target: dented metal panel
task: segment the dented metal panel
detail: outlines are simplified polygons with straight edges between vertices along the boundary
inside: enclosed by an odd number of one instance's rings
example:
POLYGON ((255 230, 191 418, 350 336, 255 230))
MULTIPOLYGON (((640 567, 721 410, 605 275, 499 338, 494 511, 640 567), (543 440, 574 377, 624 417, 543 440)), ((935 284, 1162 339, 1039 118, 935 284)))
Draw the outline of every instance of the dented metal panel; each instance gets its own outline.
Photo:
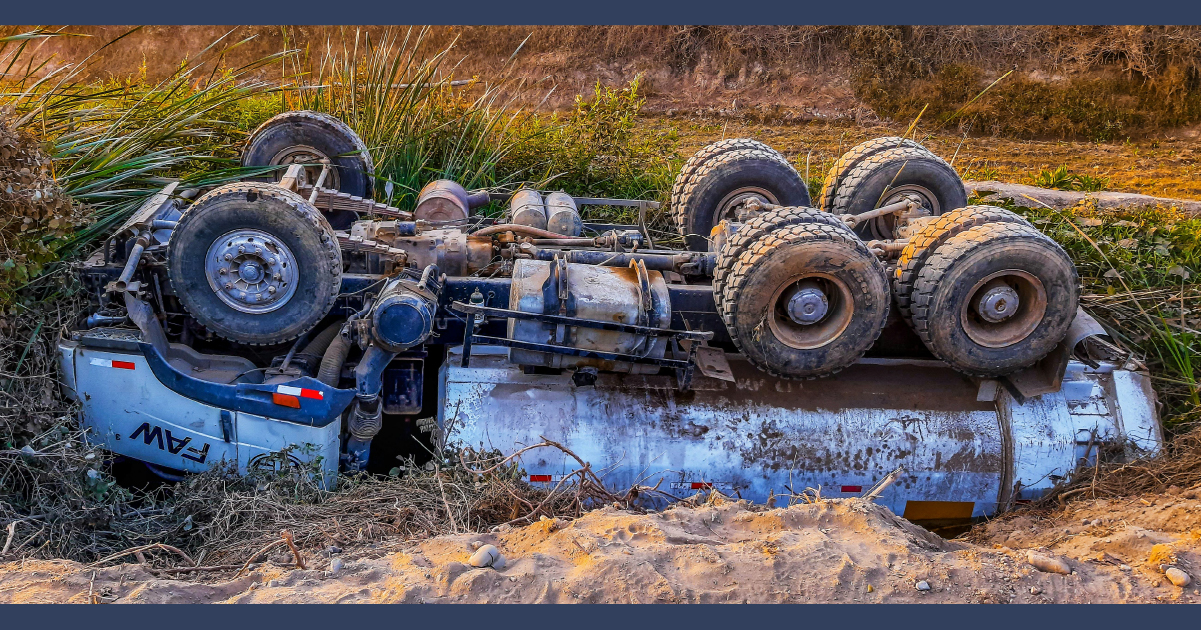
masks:
MULTIPOLYGON (((1064 378, 1070 387, 1019 403, 995 381, 976 381, 933 361, 867 360, 830 378, 813 381, 786 381, 765 375, 734 355, 729 356, 735 382, 699 378, 692 391, 679 392, 667 377, 605 374, 591 387, 575 387, 568 375, 527 375, 496 348, 473 357, 472 368, 460 368, 453 348, 441 378, 443 413, 440 421, 451 443, 509 453, 547 437, 564 443, 597 470, 603 470, 606 483, 619 490, 640 482, 682 496, 710 486, 754 501, 820 487, 823 496, 855 496, 901 464, 907 472, 877 500, 902 515, 910 502, 941 502, 945 505, 915 503, 910 511, 954 514, 988 515, 1007 503, 1039 497, 1076 467, 1078 430, 1096 430, 1114 440, 1124 434, 1113 410, 1126 403, 1110 391, 1122 391, 1135 398, 1128 412, 1133 427, 1158 426, 1152 410, 1130 385, 1114 386, 1117 371, 1093 371, 1073 362, 1064 378)), ((536 479, 556 479, 576 468, 576 463, 553 449, 540 449, 523 455, 525 470, 536 479)))

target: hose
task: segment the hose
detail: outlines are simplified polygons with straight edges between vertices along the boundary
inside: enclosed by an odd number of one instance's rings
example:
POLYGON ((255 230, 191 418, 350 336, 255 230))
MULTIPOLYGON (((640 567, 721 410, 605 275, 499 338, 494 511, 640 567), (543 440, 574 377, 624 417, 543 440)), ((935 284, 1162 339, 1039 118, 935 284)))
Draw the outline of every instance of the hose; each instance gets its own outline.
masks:
POLYGON ((323 355, 328 348, 334 337, 338 335, 343 325, 342 321, 336 321, 321 332, 311 340, 308 343, 301 351, 302 354, 319 355, 323 355))
POLYGON ((474 232, 471 236, 486 236, 509 231, 524 233, 533 236, 544 238, 563 238, 563 235, 545 230, 519 224, 498 224, 474 232))
POLYGON ((324 353, 317 378, 321 382, 331 387, 337 388, 340 380, 342 367, 349 353, 351 342, 347 335, 337 334, 330 342, 324 353))

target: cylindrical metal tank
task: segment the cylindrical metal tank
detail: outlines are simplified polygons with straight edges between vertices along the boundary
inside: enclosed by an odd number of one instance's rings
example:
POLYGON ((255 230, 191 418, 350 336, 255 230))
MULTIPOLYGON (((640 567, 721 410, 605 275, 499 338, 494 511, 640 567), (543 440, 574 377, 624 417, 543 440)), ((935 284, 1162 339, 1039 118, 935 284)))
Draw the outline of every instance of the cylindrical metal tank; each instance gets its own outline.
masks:
POLYGON ((465 219, 469 216, 469 200, 465 189, 459 184, 451 180, 435 180, 423 187, 419 193, 418 200, 413 213, 415 219, 435 222, 465 219))
MULTIPOLYGON (((857 497, 900 465, 906 470, 876 501, 914 521, 937 522, 985 516, 1016 503, 1036 499, 1069 477, 1078 466, 1091 466, 1101 446, 1127 448, 1127 457, 1156 451, 1163 441, 1148 376, 1105 364, 1095 369, 1074 361, 1068 364, 1061 389, 1019 402, 997 380, 972 380, 935 361, 887 359, 865 360, 833 376, 815 381, 788 381, 764 374, 736 355, 727 355, 734 383, 697 376, 690 391, 680 392, 672 377, 600 374, 593 387, 575 387, 569 375, 526 374, 493 348, 473 348, 471 367, 462 369, 454 348, 443 367, 441 423, 455 428, 447 439, 477 449, 498 449, 505 455, 545 437, 562 443, 595 469, 605 469, 604 483, 619 493, 640 482, 681 497, 712 488, 731 496, 783 505, 807 488, 824 498, 857 497)), ((555 449, 526 452, 520 463, 534 481, 555 480, 579 467, 555 449)))
POLYGON ((570 237, 579 236, 583 230, 583 223, 574 200, 571 196, 563 192, 552 192, 545 197, 545 204, 547 211, 547 230, 570 237))
POLYGON ((543 230, 547 229, 547 213, 544 201, 540 193, 531 189, 523 189, 516 192, 510 200, 509 212, 511 218, 509 222, 515 224, 523 225, 543 230))
MULTIPOLYGON (((565 312, 578 318, 667 328, 671 321, 670 299, 666 283, 659 271, 649 271, 640 279, 638 270, 633 267, 606 267, 568 263, 566 267, 568 297, 565 312)), ((664 356, 667 343, 666 339, 581 327, 568 327, 560 331, 541 322, 509 319, 508 336, 513 339, 536 343, 561 345, 602 352, 660 358, 664 356)), ((555 304, 547 309, 547 286, 556 287, 556 278, 552 278, 553 262, 523 259, 514 264, 509 301, 510 309, 531 313, 561 313, 555 304)), ((517 364, 558 368, 595 367, 601 370, 640 373, 658 372, 658 366, 515 349, 510 350, 510 360, 517 364)))

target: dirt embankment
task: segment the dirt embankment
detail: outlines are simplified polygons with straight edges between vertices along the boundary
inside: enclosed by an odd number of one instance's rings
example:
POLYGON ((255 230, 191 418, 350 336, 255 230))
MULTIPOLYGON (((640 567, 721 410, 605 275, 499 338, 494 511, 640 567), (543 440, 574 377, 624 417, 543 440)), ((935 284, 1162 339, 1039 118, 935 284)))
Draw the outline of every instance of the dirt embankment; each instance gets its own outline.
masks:
POLYGON ((733 602, 953 602, 1008 603, 1191 602, 1200 600, 1196 582, 1181 589, 1163 575, 1169 565, 1195 576, 1201 569, 1201 504, 1195 492, 1123 501, 1081 502, 1055 514, 1020 514, 977 528, 967 540, 945 541, 876 505, 853 499, 764 510, 749 509, 744 503, 719 500, 700 507, 679 507, 643 516, 607 506, 572 522, 553 519, 483 535, 458 535, 316 555, 308 550, 308 569, 295 569, 282 555, 237 578, 210 576, 202 581, 171 580, 135 563, 96 569, 69 562, 26 561, 0 565, 0 602, 88 602, 89 596, 98 603, 233 602, 733 602), (496 545, 506 559, 502 569, 469 567, 474 542, 496 545), (1032 551, 1067 563, 1068 574, 1046 573, 1030 565, 1027 554, 1032 551))

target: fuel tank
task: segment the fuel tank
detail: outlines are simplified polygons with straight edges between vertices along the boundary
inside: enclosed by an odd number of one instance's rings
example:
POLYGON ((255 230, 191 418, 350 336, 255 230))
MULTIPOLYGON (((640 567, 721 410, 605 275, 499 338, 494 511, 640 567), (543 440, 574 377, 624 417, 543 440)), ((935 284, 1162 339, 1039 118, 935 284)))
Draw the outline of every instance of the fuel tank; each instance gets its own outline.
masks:
MULTIPOLYGON (((667 285, 661 273, 633 267, 612 267, 565 263, 560 273, 555 262, 521 259, 514 264, 509 300, 510 308, 529 313, 565 314, 584 319, 668 328, 671 321, 671 306, 667 285)), ((534 321, 509 319, 508 338, 535 343, 565 345, 581 349, 656 358, 665 356, 666 339, 581 327, 557 327, 534 321)), ((628 372, 658 371, 656 366, 525 350, 513 348, 510 358, 515 364, 559 368, 594 367, 601 370, 628 372)))
MULTIPOLYGON (((1061 390, 1019 402, 1000 381, 972 379, 931 360, 867 359, 834 376, 814 381, 783 381, 760 372, 736 355, 728 355, 734 383, 698 376, 690 391, 678 391, 673 377, 653 375, 600 374, 594 386, 576 387, 569 375, 527 375, 494 348, 473 349, 471 368, 461 368, 453 347, 441 373, 442 412, 439 419, 448 444, 509 453, 547 438, 563 443, 593 467, 611 489, 621 492, 638 483, 681 497, 709 488, 762 503, 814 489, 824 497, 856 497, 901 465, 905 472, 876 499, 898 514, 923 523, 987 516, 1015 503, 1036 499, 1069 477, 1077 467, 1094 461, 1102 444, 1125 446, 1128 456, 1159 450, 1162 440, 1153 391, 1146 375, 1104 364, 1095 369, 1074 361, 1068 364, 1061 390)), ((579 466, 558 449, 543 448, 524 453, 520 459, 531 481, 552 484, 579 466)))

